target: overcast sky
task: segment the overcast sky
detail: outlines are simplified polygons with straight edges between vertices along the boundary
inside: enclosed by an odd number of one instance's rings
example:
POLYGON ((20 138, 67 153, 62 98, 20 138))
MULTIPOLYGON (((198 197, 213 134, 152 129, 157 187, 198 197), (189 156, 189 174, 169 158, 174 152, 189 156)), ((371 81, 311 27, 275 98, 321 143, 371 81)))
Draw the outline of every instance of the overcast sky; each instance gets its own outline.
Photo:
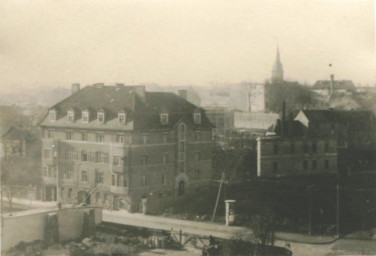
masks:
POLYGON ((1 0, 0 5, 0 66, 1 90, 6 91, 38 86, 68 86, 75 81, 84 84, 99 82, 111 83, 122 82, 129 84, 158 83, 162 85, 208 85, 212 83, 251 81, 261 82, 270 77, 277 45, 279 46, 286 79, 312 83, 319 79, 327 79, 332 71, 337 79, 351 79, 357 84, 375 84, 375 35, 374 0, 232 0, 119 0, 113 1, 77 0, 71 1, 49 0, 1 0), (334 64, 331 71, 328 64, 334 64))

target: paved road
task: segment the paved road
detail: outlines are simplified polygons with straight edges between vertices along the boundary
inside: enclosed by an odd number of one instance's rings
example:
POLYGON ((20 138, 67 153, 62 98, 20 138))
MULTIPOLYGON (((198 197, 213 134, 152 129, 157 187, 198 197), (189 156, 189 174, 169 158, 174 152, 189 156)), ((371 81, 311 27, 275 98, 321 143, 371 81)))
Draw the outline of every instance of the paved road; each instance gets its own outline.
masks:
MULTIPOLYGON (((278 232, 276 234, 277 241, 275 245, 284 247, 288 245, 292 251, 294 256, 313 256, 360 255, 376 255, 376 240, 370 240, 340 239, 334 242, 332 237, 308 236, 301 234, 278 232)), ((229 227, 219 224, 207 223, 174 219, 156 216, 151 216, 140 214, 131 214, 125 211, 113 211, 103 210, 103 220, 109 222, 165 230, 171 230, 172 227, 175 230, 182 230, 186 233, 201 235, 205 236, 212 235, 217 237, 226 238, 232 237, 235 232, 243 232, 247 229, 239 227, 229 227)), ((56 207, 56 203, 52 202, 42 202, 18 199, 14 199, 14 203, 25 204, 33 208, 47 208, 56 207)), ((156 252, 157 255, 162 252, 156 252)))

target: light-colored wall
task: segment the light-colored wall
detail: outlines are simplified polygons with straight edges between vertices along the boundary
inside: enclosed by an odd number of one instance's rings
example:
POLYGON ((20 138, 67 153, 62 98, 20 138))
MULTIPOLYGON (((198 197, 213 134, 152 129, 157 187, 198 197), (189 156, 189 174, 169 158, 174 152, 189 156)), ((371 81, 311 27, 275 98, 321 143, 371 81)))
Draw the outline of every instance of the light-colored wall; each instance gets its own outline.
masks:
POLYGON ((59 210, 41 210, 41 209, 25 211, 13 213, 13 215, 5 214, 2 219, 3 223, 2 230, 2 239, 1 243, 2 247, 2 251, 5 251, 21 242, 31 242, 35 240, 43 240, 47 215, 53 213, 58 213, 59 232, 60 240, 61 241, 79 238, 82 234, 83 220, 84 212, 88 213, 90 209, 95 209, 95 225, 102 223, 102 208, 94 207, 80 207, 78 208, 67 208, 59 210))

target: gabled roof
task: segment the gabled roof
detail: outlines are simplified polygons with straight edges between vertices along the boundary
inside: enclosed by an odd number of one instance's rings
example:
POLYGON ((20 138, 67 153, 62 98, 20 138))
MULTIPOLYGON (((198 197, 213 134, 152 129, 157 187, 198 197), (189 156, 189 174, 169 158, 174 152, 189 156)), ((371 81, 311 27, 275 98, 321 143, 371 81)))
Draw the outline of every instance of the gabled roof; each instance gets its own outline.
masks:
MULTIPOLYGON (((58 112, 58 117, 56 121, 50 121, 47 117, 39 124, 42 126, 81 128, 106 129, 134 130, 155 129, 163 129, 173 127, 180 119, 184 118, 193 125, 193 112, 199 108, 180 97, 172 93, 158 92, 144 92, 139 94, 139 87, 129 86, 97 86, 88 86, 73 94, 69 97, 53 106, 58 112), (83 124, 80 119, 81 111, 86 108, 89 109, 94 120, 90 120, 89 124, 83 124), (99 124, 95 119, 96 113, 101 109, 105 110, 106 114, 106 120, 105 124, 99 124), (67 111, 72 108, 79 109, 76 122, 69 121, 67 117, 67 111), (127 120, 126 124, 119 124, 117 119, 119 110, 124 110, 127 114, 127 120), (166 126, 161 124, 159 115, 163 110, 169 114, 169 122, 166 126)), ((203 110, 199 109, 202 114, 202 121, 201 125, 194 125, 203 128, 211 128, 213 126, 207 118, 203 110)))
MULTIPOLYGON (((288 121, 284 121, 284 126, 283 128, 284 132, 283 136, 288 137, 301 137, 305 136, 306 130, 306 129, 302 123, 298 121, 294 120, 286 120, 288 121)), ((279 136, 282 136, 282 120, 278 119, 277 119, 275 123, 267 129, 268 132, 272 132, 279 136)))
MULTIPOLYGON (((354 91, 357 89, 352 81, 353 80, 334 80, 334 84, 333 89, 336 90, 347 90, 354 91)), ((315 90, 321 90, 325 89, 329 90, 331 81, 329 80, 319 80, 313 85, 312 89, 315 90)))
POLYGON ((12 126, 6 132, 2 134, 2 139, 9 140, 23 140, 30 136, 30 132, 26 130, 21 128, 17 128, 12 126))

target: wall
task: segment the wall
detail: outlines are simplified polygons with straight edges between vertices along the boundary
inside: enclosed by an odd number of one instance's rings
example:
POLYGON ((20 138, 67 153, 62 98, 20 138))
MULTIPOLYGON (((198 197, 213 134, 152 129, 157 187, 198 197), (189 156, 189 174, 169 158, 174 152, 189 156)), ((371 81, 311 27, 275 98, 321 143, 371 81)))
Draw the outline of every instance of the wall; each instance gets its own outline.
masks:
POLYGON ((3 252, 23 241, 26 242, 31 242, 35 240, 44 240, 44 233, 47 214, 58 213, 59 231, 60 241, 74 239, 81 237, 84 211, 88 213, 90 209, 95 209, 95 223, 96 225, 102 222, 102 208, 94 207, 78 207, 76 208, 67 208, 59 210, 47 210, 41 209, 31 210, 13 213, 13 215, 5 214, 2 219, 3 223, 2 230, 2 239, 1 243, 3 252))

